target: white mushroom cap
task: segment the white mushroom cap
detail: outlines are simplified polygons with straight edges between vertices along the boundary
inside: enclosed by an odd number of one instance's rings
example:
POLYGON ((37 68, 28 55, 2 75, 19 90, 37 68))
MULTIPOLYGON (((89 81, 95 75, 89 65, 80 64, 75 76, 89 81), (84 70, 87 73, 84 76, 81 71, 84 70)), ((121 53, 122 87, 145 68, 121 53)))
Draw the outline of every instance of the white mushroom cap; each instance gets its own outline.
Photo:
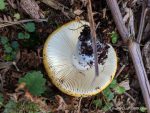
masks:
POLYGON ((95 82, 93 84, 92 82, 95 76, 95 67, 93 66, 87 70, 83 69, 80 69, 80 66, 74 65, 76 61, 74 61, 73 57, 75 51, 76 51, 78 40, 79 35, 80 37, 80 33, 83 29, 82 25, 88 25, 88 23, 84 21, 80 21, 80 22, 76 21, 72 21, 68 23, 59 28, 50 35, 47 40, 44 46, 43 55, 44 65, 49 76, 54 84, 63 92, 69 95, 73 96, 80 97, 80 96, 85 97, 94 95, 98 93, 107 87, 111 82, 115 75, 117 67, 117 58, 116 53, 112 46, 108 43, 109 48, 108 50, 107 57, 104 64, 99 64, 99 71, 100 75, 96 78, 95 82))

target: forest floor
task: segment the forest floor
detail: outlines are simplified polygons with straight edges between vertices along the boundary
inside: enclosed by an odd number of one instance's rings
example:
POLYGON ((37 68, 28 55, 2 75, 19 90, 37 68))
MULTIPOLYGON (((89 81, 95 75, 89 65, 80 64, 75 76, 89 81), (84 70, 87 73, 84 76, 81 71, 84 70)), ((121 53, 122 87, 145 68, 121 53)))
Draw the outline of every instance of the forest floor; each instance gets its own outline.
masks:
MULTIPOLYGON (((83 98, 78 98, 69 96, 63 93, 56 88, 51 82, 44 67, 43 62, 43 57, 42 52, 44 44, 49 35, 55 30, 64 24, 68 22, 77 18, 88 21, 87 11, 86 4, 86 0, 48 0, 44 0, 39 0, 35 1, 29 0, 0 0, 0 112, 5 113, 81 113, 137 113, 146 112, 146 109, 137 76, 136 75, 133 63, 127 48, 123 42, 117 30, 110 11, 105 0, 93 0, 92 5, 94 17, 95 22, 97 26, 97 33, 101 41, 112 44, 116 51, 118 59, 118 66, 117 70, 116 75, 112 84, 116 87, 111 87, 96 95, 91 97, 83 98), (19 82, 23 80, 35 85, 35 92, 30 89, 21 82, 19 82), (35 81, 31 78, 24 78, 28 74, 32 74, 30 75, 39 74, 43 76, 40 78, 36 78, 37 81, 35 81), (43 86, 41 82, 47 84, 43 86), (40 87, 44 87, 43 89, 38 88, 40 87), (39 80, 40 82, 36 82, 39 80)), ((127 11, 130 10, 133 12, 135 26, 135 34, 136 36, 139 24, 141 11, 141 3, 137 0, 119 0, 118 3, 125 21, 127 22, 126 16, 129 12, 127 11)), ((141 51, 147 40, 142 42, 141 51)))

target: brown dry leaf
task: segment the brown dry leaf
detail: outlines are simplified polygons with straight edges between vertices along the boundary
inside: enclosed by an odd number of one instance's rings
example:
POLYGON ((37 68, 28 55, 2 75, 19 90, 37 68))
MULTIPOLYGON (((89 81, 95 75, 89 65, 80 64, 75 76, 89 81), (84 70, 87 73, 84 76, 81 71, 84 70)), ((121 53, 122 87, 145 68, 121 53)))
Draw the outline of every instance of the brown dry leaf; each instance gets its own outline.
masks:
POLYGON ((34 99, 30 92, 27 90, 25 90, 25 97, 32 102, 34 102, 34 99))
POLYGON ((38 106, 39 104, 40 109, 42 109, 42 111, 46 111, 44 112, 48 113, 48 111, 50 111, 49 107, 47 105, 42 99, 42 98, 37 97, 39 98, 35 97, 34 100, 34 104, 35 102, 38 106))
POLYGON ((74 13, 70 11, 68 7, 67 7, 55 0, 41 0, 42 2, 48 5, 53 8, 53 9, 62 11, 62 12, 66 17, 70 19, 70 17, 74 18, 76 16, 73 14, 74 13))
POLYGON ((83 12, 83 10, 77 9, 74 11, 74 15, 75 14, 78 16, 82 14, 83 12))
POLYGON ((23 83, 19 84, 17 88, 16 87, 15 92, 18 92, 20 90, 24 90, 26 85, 26 83, 23 83))
POLYGON ((56 95, 55 97, 58 102, 58 109, 57 107, 56 111, 64 111, 65 113, 69 113, 69 110, 67 110, 68 108, 68 106, 64 100, 60 95, 56 95))
POLYGON ((55 0, 41 0, 42 2, 48 5, 56 10, 62 10, 63 8, 68 9, 67 7, 55 0))
POLYGON ((29 100, 33 102, 39 106, 41 110, 42 108, 42 111, 46 111, 44 112, 49 111, 49 109, 47 105, 42 99, 43 98, 37 97, 32 96, 32 95, 27 89, 25 92, 25 97, 29 100))
POLYGON ((125 88, 126 90, 130 90, 129 81, 130 80, 124 80, 126 81, 121 81, 123 82, 119 83, 119 86, 121 86, 125 88))
POLYGON ((16 102, 20 99, 20 96, 24 93, 20 92, 16 92, 18 93, 9 93, 7 94, 10 98, 16 102))
POLYGON ((44 18, 44 15, 40 9, 37 3, 33 0, 21 0, 20 3, 21 6, 24 11, 33 18, 36 19, 44 18))

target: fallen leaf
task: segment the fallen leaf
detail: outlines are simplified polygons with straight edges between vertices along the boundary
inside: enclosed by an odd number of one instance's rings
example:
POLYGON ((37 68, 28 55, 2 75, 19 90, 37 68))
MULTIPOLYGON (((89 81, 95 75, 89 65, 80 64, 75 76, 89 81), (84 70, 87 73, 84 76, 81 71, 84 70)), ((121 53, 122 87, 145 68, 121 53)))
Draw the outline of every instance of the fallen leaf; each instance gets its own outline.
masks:
POLYGON ((67 110, 68 106, 64 100, 60 95, 56 95, 55 97, 58 102, 58 108, 55 110, 60 111, 64 111, 65 113, 69 113, 69 110, 67 110))
POLYGON ((20 3, 21 6, 23 10, 33 18, 36 19, 44 18, 44 15, 40 9, 37 3, 33 0, 21 0, 20 3))
POLYGON ((121 86, 125 88, 125 90, 130 90, 129 81, 130 80, 125 80, 126 81, 122 81, 120 84, 119 82, 119 86, 121 86))
POLYGON ((83 12, 83 10, 78 9, 74 11, 74 15, 75 14, 78 16, 82 14, 83 12))

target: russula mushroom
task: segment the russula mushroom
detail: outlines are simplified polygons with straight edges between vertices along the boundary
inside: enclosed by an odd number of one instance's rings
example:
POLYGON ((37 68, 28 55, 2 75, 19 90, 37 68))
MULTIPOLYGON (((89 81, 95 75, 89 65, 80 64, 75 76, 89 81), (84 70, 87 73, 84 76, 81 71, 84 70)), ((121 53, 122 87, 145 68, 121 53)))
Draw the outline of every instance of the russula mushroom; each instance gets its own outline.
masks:
POLYGON ((98 93, 107 87, 111 82, 115 75, 117 67, 117 60, 116 53, 112 46, 109 44, 104 44, 100 43, 97 39, 97 45, 98 63, 99 71, 100 75, 96 77, 95 81, 92 83, 93 80, 95 76, 95 72, 94 59, 92 45, 90 34, 89 23, 84 21, 80 21, 80 22, 75 20, 68 23, 59 28, 50 35, 45 43, 43 51, 43 57, 44 65, 49 76, 53 83, 58 88, 63 92, 69 95, 79 97, 85 97, 94 95, 98 93))

